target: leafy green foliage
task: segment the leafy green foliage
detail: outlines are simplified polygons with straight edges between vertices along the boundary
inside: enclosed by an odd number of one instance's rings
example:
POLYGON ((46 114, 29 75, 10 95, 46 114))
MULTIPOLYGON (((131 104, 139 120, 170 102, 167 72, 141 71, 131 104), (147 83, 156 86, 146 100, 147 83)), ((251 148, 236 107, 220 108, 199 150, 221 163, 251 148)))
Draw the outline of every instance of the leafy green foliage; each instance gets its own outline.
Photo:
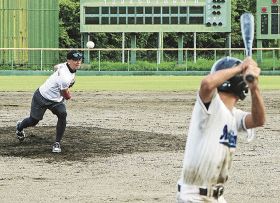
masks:
POLYGON ((59 47, 61 48, 80 47, 80 12, 79 14, 80 9, 79 5, 79 0, 59 0, 60 13, 59 14, 59 34, 60 32, 59 41, 59 47))
POLYGON ((87 70, 100 71, 187 71, 185 70, 192 71, 206 71, 210 70, 212 65, 214 61, 213 60, 209 60, 202 58, 198 58, 196 62, 191 61, 186 64, 179 65, 175 62, 163 62, 160 64, 153 63, 146 61, 138 61, 134 64, 130 64, 118 62, 111 62, 105 61, 100 63, 100 67, 98 61, 93 61, 92 60, 90 68, 89 66, 87 70))

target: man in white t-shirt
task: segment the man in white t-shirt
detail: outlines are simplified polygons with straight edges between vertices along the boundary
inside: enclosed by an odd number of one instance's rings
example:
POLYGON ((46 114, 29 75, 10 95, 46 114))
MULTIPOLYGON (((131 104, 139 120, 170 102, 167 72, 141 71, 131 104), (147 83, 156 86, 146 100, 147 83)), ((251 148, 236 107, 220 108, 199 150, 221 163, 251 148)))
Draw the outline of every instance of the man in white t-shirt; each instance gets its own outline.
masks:
POLYGON ((250 58, 246 58, 243 62, 238 59, 229 57, 225 57, 217 61, 213 66, 210 74, 205 77, 202 81, 198 92, 189 127, 184 157, 182 174, 178 182, 177 203, 204 202, 213 202, 224 203, 226 202, 223 196, 224 188, 224 184, 228 178, 229 170, 231 167, 233 154, 236 148, 237 142, 237 134, 241 131, 247 132, 247 138, 249 142, 254 136, 254 128, 265 125, 265 109, 263 99, 260 92, 258 81, 260 70, 254 60, 250 58), (238 100, 243 100, 250 89, 251 99, 251 112, 245 112, 235 107, 238 100), (252 73, 256 79, 252 83, 244 82, 244 77, 248 72, 252 73))
POLYGON ((52 152, 59 153, 61 152, 61 148, 60 143, 64 133, 66 126, 66 119, 67 115, 66 108, 64 101, 71 98, 69 88, 73 86, 75 82, 75 76, 76 70, 80 68, 82 60, 82 54, 75 50, 73 50, 67 53, 67 62, 59 64, 55 66, 55 71, 35 92, 32 99, 31 107, 30 116, 21 121, 17 122, 16 128, 16 132, 17 138, 22 142, 25 138, 25 134, 23 129, 28 127, 37 125, 40 120, 42 120, 45 113, 48 108, 52 113, 56 115, 58 119, 56 129, 56 139, 54 145, 53 143, 52 152))

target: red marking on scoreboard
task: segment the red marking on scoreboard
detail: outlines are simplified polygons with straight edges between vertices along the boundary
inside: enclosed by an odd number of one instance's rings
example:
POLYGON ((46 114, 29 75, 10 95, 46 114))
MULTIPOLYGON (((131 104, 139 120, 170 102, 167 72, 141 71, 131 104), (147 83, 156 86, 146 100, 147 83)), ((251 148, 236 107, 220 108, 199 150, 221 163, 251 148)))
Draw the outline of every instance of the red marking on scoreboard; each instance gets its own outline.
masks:
POLYGON ((262 7, 261 10, 262 13, 266 13, 267 12, 267 8, 266 7, 262 7))
POLYGON ((272 0, 272 3, 275 4, 277 3, 277 0, 272 0))

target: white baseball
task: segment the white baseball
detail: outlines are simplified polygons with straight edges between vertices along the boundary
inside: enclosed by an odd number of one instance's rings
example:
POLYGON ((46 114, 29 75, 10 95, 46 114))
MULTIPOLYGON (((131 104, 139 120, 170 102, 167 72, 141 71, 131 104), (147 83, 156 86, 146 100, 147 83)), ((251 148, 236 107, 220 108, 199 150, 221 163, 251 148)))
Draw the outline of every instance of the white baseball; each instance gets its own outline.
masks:
POLYGON ((95 44, 93 41, 88 41, 86 44, 87 48, 94 48, 95 44))

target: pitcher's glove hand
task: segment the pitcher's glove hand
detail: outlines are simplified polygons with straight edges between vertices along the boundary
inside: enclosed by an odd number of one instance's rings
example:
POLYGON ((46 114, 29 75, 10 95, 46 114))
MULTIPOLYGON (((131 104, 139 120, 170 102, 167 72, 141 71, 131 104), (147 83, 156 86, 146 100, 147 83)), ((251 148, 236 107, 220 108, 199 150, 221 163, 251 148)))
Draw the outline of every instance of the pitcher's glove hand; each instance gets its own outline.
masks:
POLYGON ((75 81, 74 81, 70 83, 69 88, 71 88, 75 83, 75 81))
POLYGON ((71 95, 69 89, 66 89, 61 91, 61 95, 62 95, 64 99, 68 100, 71 99, 71 95))

